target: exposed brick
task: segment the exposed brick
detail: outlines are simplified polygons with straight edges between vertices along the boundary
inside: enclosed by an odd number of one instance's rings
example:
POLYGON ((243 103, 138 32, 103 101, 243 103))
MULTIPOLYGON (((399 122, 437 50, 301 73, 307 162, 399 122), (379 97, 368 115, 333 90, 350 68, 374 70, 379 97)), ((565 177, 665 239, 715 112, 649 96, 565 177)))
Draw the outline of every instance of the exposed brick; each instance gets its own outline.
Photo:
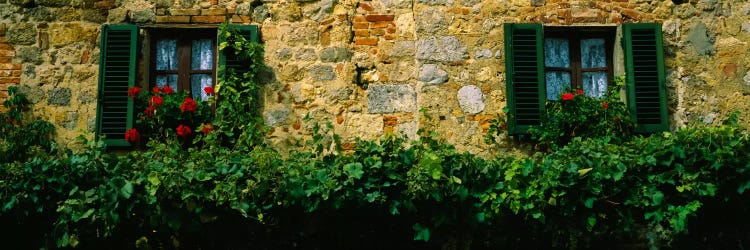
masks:
POLYGON ((341 146, 343 150, 350 151, 354 150, 355 146, 356 147, 357 144, 355 143, 348 142, 350 143, 342 143, 341 146))
POLYGON ((199 15, 201 10, 197 9, 170 9, 169 11, 170 15, 189 15, 187 16, 194 15, 199 15))
POLYGON ((375 29, 370 29, 370 34, 374 36, 381 36, 385 34, 385 30, 382 28, 379 28, 375 29))
POLYGON ((85 50, 82 52, 81 59, 81 64, 87 64, 89 59, 90 53, 90 51, 89 50, 85 50))
POLYGON ((0 70, 20 70, 21 68, 21 64, 4 63, 0 63, 0 70))
POLYGON ((365 16, 361 15, 356 15, 353 17, 353 21, 354 23, 361 22, 367 22, 367 18, 366 20, 365 16))
POLYGON ((365 45, 374 46, 378 44, 378 38, 356 38, 354 39, 355 45, 365 45))
POLYGON ((634 20, 641 20, 641 16, 637 11, 630 9, 623 9, 622 11, 622 15, 623 15, 634 20))
POLYGON ((103 9, 112 9, 115 5, 115 1, 113 0, 102 0, 104 1, 99 1, 94 3, 94 6, 103 9))
POLYGON ((4 43, 7 42, 7 38, 5 37, 0 37, 0 43, 4 43))
POLYGON ((225 21, 225 17, 223 16, 195 16, 191 17, 191 22, 196 23, 221 23, 225 21))
POLYGON ((0 50, 0 57, 11 57, 15 56, 15 52, 12 50, 0 50))
POLYGON ((369 14, 371 15, 366 15, 365 18, 368 21, 372 22, 389 21, 393 21, 395 17, 394 15, 390 14, 369 14))
POLYGON ((0 84, 7 83, 11 83, 16 84, 20 83, 20 77, 0 77, 0 84))
POLYGON ((159 23, 189 23, 190 21, 190 16, 157 16, 156 18, 156 22, 159 23))
POLYGON ((398 123, 398 118, 395 116, 387 116, 387 115, 383 117, 384 126, 396 126, 398 123))
POLYGON ((386 27, 386 32, 389 33, 395 33, 396 31, 396 27, 388 27, 387 29, 386 27))
POLYGON ((340 115, 338 116, 337 117, 337 121, 336 119, 337 124, 342 124, 344 120, 344 117, 340 115))
POLYGON ((375 22, 370 24, 370 28, 384 28, 389 26, 394 26, 396 25, 392 22, 385 21, 383 22, 375 22))
POLYGON ((356 22, 358 23, 353 23, 353 28, 356 29, 365 29, 369 28, 369 23, 365 22, 356 22))
POLYGON ((14 71, 8 70, 0 70, 0 77, 8 77, 12 76, 13 72, 14 71))
POLYGON ((357 37, 368 37, 369 35, 369 30, 365 29, 355 29, 354 32, 354 36, 357 37))
POLYGON ((163 8, 157 8, 156 11, 156 15, 158 16, 165 15, 167 14, 167 10, 163 8))
POLYGON ((385 34, 384 38, 387 40, 394 40, 397 36, 394 34, 385 34))
POLYGON ((372 11, 375 9, 368 3, 360 2, 358 7, 359 7, 366 11, 372 11))
POLYGON ((12 72, 12 76, 15 77, 20 77, 22 73, 22 71, 20 70, 13 70, 12 72))
POLYGON ((227 14, 234 14, 236 13, 236 9, 234 8, 227 8, 226 10, 227 14))
POLYGON ((6 43, 0 43, 0 50, 12 50, 13 48, 10 44, 6 43))
POLYGON ((225 15, 226 13, 226 9, 217 8, 215 9, 205 9, 201 10, 201 15, 225 15))
POLYGON ((452 13, 458 14, 467 15, 470 13, 470 9, 465 7, 455 7, 447 9, 447 12, 452 13))
POLYGON ((319 25, 323 26, 333 23, 335 20, 335 18, 331 17, 329 18, 324 20, 319 23, 319 25))
POLYGON ((7 56, 3 56, 1 57, 0 58, 0 63, 11 63, 12 61, 12 57, 7 56))
POLYGON ((252 18, 248 16, 238 15, 233 15, 231 21, 232 19, 232 23, 248 23, 252 22, 252 18))

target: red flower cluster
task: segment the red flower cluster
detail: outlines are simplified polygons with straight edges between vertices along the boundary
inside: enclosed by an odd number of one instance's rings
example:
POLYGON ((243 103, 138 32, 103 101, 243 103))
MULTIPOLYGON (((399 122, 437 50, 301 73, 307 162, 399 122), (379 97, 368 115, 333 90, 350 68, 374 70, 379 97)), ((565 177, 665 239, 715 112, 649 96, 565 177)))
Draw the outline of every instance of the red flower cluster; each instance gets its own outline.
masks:
POLYGON ((566 93, 562 95, 561 99, 564 101, 568 101, 573 99, 574 98, 574 94, 570 93, 566 93))
POLYGON ((144 115, 145 113, 148 117, 153 118, 155 114, 155 111, 156 107, 154 106, 150 106, 145 110, 144 111, 144 115))
POLYGON ((136 86, 137 87, 135 87, 128 89, 128 95, 130 98, 134 98, 139 94, 140 90, 140 88, 136 86))
POLYGON ((192 130, 188 126, 181 124, 176 128, 177 135, 184 138, 188 136, 192 133, 192 130))
POLYGON ((578 89, 576 90, 578 95, 583 96, 584 94, 583 90, 582 89, 578 89))
POLYGON ((166 85, 165 86, 161 88, 163 89, 161 91, 165 94, 171 94, 176 93, 173 91, 175 90, 170 87, 166 85))
POLYGON ((152 106, 158 106, 162 104, 164 100, 163 99, 161 96, 153 96, 150 98, 149 105, 152 106))
POLYGON ((206 87, 205 86, 204 91, 207 95, 211 95, 215 94, 214 90, 213 88, 209 86, 210 87, 206 87))
POLYGON ((180 108, 182 112, 193 112, 197 110, 197 104, 192 98, 188 97, 186 97, 182 104, 180 108))
POLYGON ((608 102, 604 101, 603 103, 602 101, 601 107, 604 109, 608 109, 609 106, 608 102))
POLYGON ((139 143, 141 135, 140 134, 135 128, 130 128, 132 129, 127 130, 125 134, 125 140, 130 143, 133 144, 139 143))
POLYGON ((214 126, 209 122, 202 125, 201 131, 202 133, 207 135, 208 134, 212 131, 214 130, 214 126))
POLYGON ((152 89, 154 93, 158 94, 160 91, 159 87, 158 86, 154 86, 156 87, 152 87, 154 88, 152 89))

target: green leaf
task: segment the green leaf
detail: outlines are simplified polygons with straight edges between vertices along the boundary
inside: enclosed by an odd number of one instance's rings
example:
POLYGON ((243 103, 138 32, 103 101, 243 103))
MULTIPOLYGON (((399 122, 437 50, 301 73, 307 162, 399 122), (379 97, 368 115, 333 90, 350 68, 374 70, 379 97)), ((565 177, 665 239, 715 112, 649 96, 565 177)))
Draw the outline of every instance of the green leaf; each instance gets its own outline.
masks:
POLYGON ((577 171, 579 174, 579 176, 583 176, 584 175, 593 169, 594 168, 587 168, 585 169, 581 169, 577 171))
POLYGON ((430 237, 430 232, 429 228, 425 227, 418 223, 417 223, 413 225, 413 229, 415 232, 414 240, 416 241, 421 240, 426 242, 429 241, 430 237))
POLYGON ((657 190, 653 190, 651 194, 652 204, 653 206, 657 206, 661 204, 661 203, 664 198, 664 194, 661 192, 657 190))
POLYGON ((584 202, 585 207, 589 208, 589 209, 593 208, 594 202, 597 198, 595 197, 591 197, 587 199, 584 202))
POLYGON ((347 173, 348 176, 353 178, 356 179, 360 179, 363 175, 364 173, 362 164, 358 162, 354 162, 356 163, 350 163, 343 166, 343 170, 347 173))

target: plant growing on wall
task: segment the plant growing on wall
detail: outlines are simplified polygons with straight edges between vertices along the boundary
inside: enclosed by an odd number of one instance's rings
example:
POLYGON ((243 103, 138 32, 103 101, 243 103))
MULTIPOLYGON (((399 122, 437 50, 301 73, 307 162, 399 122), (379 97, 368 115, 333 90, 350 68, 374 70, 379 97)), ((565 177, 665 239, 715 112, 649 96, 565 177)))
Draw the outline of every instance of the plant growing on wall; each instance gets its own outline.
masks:
POLYGON ((18 93, 15 86, 8 87, 9 98, 3 102, 3 106, 6 108, 6 112, 0 112, 0 163, 5 162, 11 162, 24 159, 30 152, 37 148, 49 150, 52 145, 51 137, 55 129, 52 124, 43 120, 35 120, 28 117, 24 111, 28 110, 29 103, 25 96, 18 93))
MULTIPOLYGON (((138 87, 134 87, 128 90, 129 97, 136 99, 135 104, 135 108, 138 112, 135 128, 126 131, 125 138, 129 143, 136 145, 141 145, 148 140, 156 140, 163 141, 169 139, 175 139, 187 143, 191 142, 194 137, 196 132, 203 130, 207 131, 211 124, 213 118, 212 109, 210 105, 213 99, 213 95, 209 95, 209 101, 205 102, 193 100, 187 92, 176 93, 173 89, 168 86, 162 87, 154 87, 151 91, 147 90, 143 90, 138 87)), ((212 87, 208 87, 203 90, 207 93, 213 93, 212 87)))
POLYGON ((600 98, 588 96, 581 89, 564 91, 558 101, 546 101, 546 113, 543 113, 540 125, 529 129, 529 135, 543 147, 557 147, 567 144, 574 137, 589 138, 607 137, 614 143, 619 143, 628 139, 632 133, 634 124, 629 118, 627 107, 620 99, 620 91, 624 84, 624 77, 616 77, 615 86, 611 87, 605 97, 600 98))

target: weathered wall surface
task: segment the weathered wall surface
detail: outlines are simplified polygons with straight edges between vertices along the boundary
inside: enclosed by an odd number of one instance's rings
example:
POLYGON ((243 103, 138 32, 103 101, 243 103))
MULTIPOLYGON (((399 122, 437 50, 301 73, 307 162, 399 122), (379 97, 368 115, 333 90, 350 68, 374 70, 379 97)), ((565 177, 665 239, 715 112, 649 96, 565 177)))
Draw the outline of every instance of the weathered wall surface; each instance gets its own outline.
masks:
POLYGON ((9 84, 20 84, 34 104, 36 114, 53 122, 57 127, 59 141, 68 143, 81 132, 94 130, 98 61, 98 40, 101 23, 180 24, 216 24, 229 18, 236 23, 250 23, 260 26, 268 67, 265 82, 263 115, 267 124, 273 128, 269 139, 281 149, 301 142, 311 122, 303 120, 307 116, 320 123, 331 122, 347 142, 356 137, 374 138, 386 133, 402 133, 415 138, 417 129, 427 124, 419 110, 423 109, 430 114, 439 134, 462 150, 486 154, 491 147, 481 142, 490 120, 501 114, 505 102, 505 73, 502 25, 507 22, 541 22, 547 25, 617 25, 624 22, 658 22, 663 24, 670 118, 673 129, 694 122, 717 122, 733 110, 741 110, 744 125, 750 124, 750 3, 741 0, 727 1, 705 0, 677 1, 613 0, 603 1, 513 0, 264 0, 257 1, 127 0, 0 0, 0 87, 5 90, 9 84))

